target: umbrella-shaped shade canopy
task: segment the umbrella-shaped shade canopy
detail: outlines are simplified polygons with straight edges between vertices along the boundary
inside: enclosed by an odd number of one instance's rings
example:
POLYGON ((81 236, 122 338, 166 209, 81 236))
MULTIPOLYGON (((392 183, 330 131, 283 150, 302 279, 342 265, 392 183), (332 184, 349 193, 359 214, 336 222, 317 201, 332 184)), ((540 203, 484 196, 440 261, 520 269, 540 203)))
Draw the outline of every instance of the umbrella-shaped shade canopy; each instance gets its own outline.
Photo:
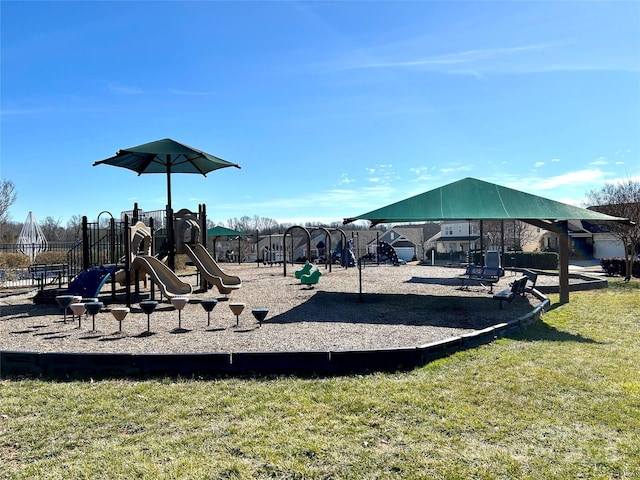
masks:
MULTIPOLYGON (((168 224, 171 224, 172 213, 171 196, 171 173, 193 173, 205 176, 208 172, 227 167, 234 167, 241 168, 235 164, 170 139, 162 139, 138 146, 120 150, 115 156, 93 163, 94 166, 105 164, 129 169, 135 171, 138 175, 150 173, 161 173, 166 174, 167 182, 167 212, 168 224)), ((168 229, 169 247, 169 268, 174 269, 174 242, 172 229, 168 229)))
POLYGON ((192 173, 204 175, 214 170, 227 167, 241 168, 238 165, 170 139, 162 139, 138 146, 120 150, 115 156, 93 163, 94 166, 105 164, 129 169, 135 171, 138 175, 150 173, 162 173, 167 175, 168 205, 171 208, 171 198, 170 177, 172 173, 192 173))
POLYGON ((239 168, 237 164, 232 163, 186 145, 182 144, 171 139, 162 139, 138 146, 120 150, 115 156, 104 160, 95 162, 94 166, 101 164, 108 164, 133 170, 139 174, 148 173, 166 173, 170 171, 174 173, 198 173, 204 175, 211 171, 221 168, 233 166, 239 168))
POLYGON ((243 236, 247 235, 243 232, 219 226, 215 226, 207 230, 207 236, 211 237, 230 236, 243 236))
POLYGON ((548 199, 473 178, 465 178, 460 180, 355 217, 345 219, 345 223, 363 219, 370 220, 372 224, 446 220, 523 220, 556 222, 562 220, 621 221, 622 219, 548 199))

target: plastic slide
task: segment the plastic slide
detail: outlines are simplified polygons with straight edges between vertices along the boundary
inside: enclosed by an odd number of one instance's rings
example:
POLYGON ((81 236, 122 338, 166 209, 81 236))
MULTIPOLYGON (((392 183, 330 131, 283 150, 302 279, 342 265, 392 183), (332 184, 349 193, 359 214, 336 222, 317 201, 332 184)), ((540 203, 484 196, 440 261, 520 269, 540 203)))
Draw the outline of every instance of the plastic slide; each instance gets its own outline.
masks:
POLYGON ((158 287, 161 292, 165 297, 170 298, 176 296, 188 295, 192 293, 192 286, 188 283, 184 282, 170 269, 162 262, 153 256, 145 255, 137 255, 132 262, 132 269, 139 269, 145 272, 151 276, 152 280, 158 287))
POLYGON ((113 266, 101 266, 82 271, 72 279, 67 290, 67 294, 81 296, 85 298, 97 298, 102 288, 111 275, 116 271, 117 267, 113 266))
POLYGON ((205 280, 216 286, 219 292, 226 295, 232 291, 241 287, 242 283, 240 278, 234 275, 230 275, 223 271, 203 245, 198 242, 193 244, 184 244, 185 252, 192 261, 205 280))

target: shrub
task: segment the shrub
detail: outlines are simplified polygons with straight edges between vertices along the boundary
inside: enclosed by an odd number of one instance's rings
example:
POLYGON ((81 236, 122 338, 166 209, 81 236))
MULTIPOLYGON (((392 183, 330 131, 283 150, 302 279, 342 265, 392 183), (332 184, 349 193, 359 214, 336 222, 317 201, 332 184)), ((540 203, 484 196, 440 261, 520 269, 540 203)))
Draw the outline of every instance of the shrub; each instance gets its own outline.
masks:
POLYGON ((30 259, 28 256, 21 253, 2 253, 0 256, 0 269, 7 269, 24 268, 28 267, 31 263, 30 259))
POLYGON ((508 267, 530 268, 544 270, 558 270, 558 254, 554 252, 507 252, 503 257, 503 266, 508 267))
POLYGON ((33 263, 38 264, 45 264, 49 265, 52 264, 67 263, 67 251, 46 251, 38 254, 35 259, 33 263))
MULTIPOLYGON (((600 260, 600 264, 607 276, 626 276, 626 263, 624 258, 618 257, 613 257, 611 258, 604 258, 600 260)), ((635 258, 632 263, 632 267, 631 276, 638 278, 640 278, 640 259, 635 258)))

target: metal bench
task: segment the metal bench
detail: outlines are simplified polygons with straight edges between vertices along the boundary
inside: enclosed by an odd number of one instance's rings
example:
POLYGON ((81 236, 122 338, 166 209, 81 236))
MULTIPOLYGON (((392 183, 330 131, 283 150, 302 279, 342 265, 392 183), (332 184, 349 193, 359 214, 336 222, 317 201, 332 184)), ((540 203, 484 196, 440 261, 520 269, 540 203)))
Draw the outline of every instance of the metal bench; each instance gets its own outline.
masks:
POLYGON ((40 291, 43 291, 45 284, 53 284, 57 279, 58 283, 58 288, 62 288, 63 278, 68 278, 68 264, 35 264, 28 267, 29 272, 33 280, 37 280, 40 291))
POLYGON ((505 289, 498 292, 493 296, 493 300, 498 300, 500 303, 500 309, 503 310, 503 302, 506 301, 510 303, 517 295, 524 297, 526 292, 525 293, 526 284, 528 280, 528 276, 524 276, 512 282, 511 288, 505 289))
POLYGON ((529 284, 525 289, 526 292, 532 292, 535 288, 535 286, 537 279, 538 274, 530 270, 525 270, 521 271, 528 279, 529 284))
POLYGON ((493 293, 493 284, 498 282, 503 273, 501 268, 481 266, 469 265, 463 275, 459 275, 457 278, 461 280, 461 289, 465 288, 465 281, 472 281, 479 282, 483 287, 485 283, 489 284, 489 293, 493 293))

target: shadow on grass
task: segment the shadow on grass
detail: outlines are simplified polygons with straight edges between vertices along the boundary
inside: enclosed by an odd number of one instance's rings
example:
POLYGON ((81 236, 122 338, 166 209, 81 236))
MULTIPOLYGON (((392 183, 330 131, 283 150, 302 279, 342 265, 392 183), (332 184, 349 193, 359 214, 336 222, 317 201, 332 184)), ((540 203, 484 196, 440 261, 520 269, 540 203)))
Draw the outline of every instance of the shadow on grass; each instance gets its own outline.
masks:
POLYGON ((578 334, 569 333, 565 331, 559 330, 540 319, 531 325, 523 332, 512 335, 509 337, 515 340, 534 341, 572 342, 595 344, 601 344, 603 343, 578 334))

